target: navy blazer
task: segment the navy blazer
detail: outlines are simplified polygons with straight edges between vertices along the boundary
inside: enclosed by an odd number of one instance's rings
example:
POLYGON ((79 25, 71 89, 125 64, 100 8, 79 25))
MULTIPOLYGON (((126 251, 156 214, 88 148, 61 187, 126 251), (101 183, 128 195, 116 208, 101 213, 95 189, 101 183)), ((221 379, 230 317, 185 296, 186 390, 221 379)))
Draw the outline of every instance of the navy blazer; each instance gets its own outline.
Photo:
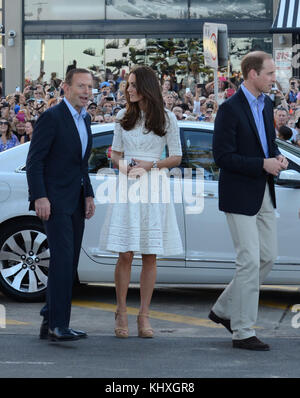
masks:
MULTIPOLYGON (((225 212, 241 214, 252 216, 257 214, 262 204, 266 183, 269 184, 271 197, 274 207, 276 207, 274 180, 273 176, 267 174, 263 168, 263 162, 265 157, 253 115, 248 101, 241 88, 237 92, 220 106, 215 121, 215 127, 213 141, 213 153, 216 164, 220 167, 219 188, 219 209, 225 212)), ((267 140, 270 158, 275 157, 280 154, 275 141, 276 136, 274 127, 273 104, 269 97, 266 95, 263 113, 267 140)))
POLYGON ((34 200, 47 196, 51 204, 51 213, 56 214, 60 213, 67 214, 73 214, 78 204, 82 186, 83 184, 84 194, 85 197, 94 197, 94 195, 88 172, 88 159, 90 155, 92 146, 91 121, 89 114, 85 117, 85 122, 88 134, 88 143, 84 158, 82 158, 82 147, 81 142, 77 128, 72 116, 66 104, 63 100, 60 104, 53 107, 44 112, 39 118, 34 129, 26 164, 26 169, 29 192, 30 210, 34 210, 34 200))

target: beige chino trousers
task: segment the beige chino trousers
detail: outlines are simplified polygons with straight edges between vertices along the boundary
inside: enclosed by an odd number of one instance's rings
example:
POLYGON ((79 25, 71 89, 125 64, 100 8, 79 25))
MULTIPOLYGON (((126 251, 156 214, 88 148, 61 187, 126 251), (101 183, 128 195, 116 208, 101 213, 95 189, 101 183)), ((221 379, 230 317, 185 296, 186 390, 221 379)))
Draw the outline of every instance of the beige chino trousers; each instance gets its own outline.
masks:
POLYGON ((249 216, 230 213, 226 213, 228 223, 237 255, 236 260, 236 271, 233 279, 220 296, 212 309, 219 317, 230 320, 233 333, 233 339, 245 339, 256 335, 253 328, 257 319, 260 285, 270 271, 277 256, 277 239, 276 218, 274 208, 271 200, 268 183, 267 183, 261 208, 255 216, 249 216))

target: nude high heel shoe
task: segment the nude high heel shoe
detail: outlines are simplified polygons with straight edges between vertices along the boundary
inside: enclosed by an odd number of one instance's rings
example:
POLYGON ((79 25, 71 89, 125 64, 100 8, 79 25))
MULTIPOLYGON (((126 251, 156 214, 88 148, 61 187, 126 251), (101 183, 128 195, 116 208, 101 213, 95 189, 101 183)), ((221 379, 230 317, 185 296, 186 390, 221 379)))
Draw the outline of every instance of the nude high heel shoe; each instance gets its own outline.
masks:
POLYGON ((118 312, 118 310, 115 314, 115 319, 116 323, 115 328, 115 333, 116 337, 121 338, 128 338, 129 336, 129 332, 128 327, 121 327, 117 324, 117 320, 118 316, 123 315, 127 315, 127 312, 118 312))
POLYGON ((149 317, 148 314, 139 314, 137 318, 138 333, 138 337, 145 338, 153 338, 154 336, 154 332, 152 328, 146 328, 141 326, 141 318, 143 317, 147 318, 149 317))

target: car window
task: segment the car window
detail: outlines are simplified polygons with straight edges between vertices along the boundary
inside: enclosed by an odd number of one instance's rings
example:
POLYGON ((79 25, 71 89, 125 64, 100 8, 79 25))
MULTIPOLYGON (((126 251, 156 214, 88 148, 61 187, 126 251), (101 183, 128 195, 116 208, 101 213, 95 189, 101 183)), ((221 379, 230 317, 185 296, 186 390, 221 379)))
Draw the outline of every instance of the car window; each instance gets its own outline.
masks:
POLYGON ((214 161, 212 150, 212 142, 213 136, 212 132, 208 132, 190 129, 184 129, 182 133, 183 143, 182 141, 183 149, 183 158, 182 167, 192 168, 194 170, 198 168, 204 168, 204 178, 207 180, 218 180, 219 176, 219 169, 216 165, 214 161))
POLYGON ((111 155, 111 148, 113 137, 113 131, 103 134, 93 135, 93 142, 91 154, 88 161, 89 173, 97 173, 98 170, 102 168, 112 168, 111 155))
POLYGON ((288 170, 294 170, 300 173, 300 166, 290 159, 288 159, 289 164, 288 166, 288 170))

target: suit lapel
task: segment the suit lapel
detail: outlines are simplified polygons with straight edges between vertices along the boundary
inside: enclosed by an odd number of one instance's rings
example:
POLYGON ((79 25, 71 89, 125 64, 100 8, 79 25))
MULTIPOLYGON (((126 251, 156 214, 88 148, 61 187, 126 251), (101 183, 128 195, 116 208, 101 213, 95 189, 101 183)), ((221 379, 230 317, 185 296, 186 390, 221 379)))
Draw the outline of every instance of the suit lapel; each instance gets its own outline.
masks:
MULTIPOLYGON (((274 124, 273 127, 271 123, 273 120, 273 118, 268 115, 268 105, 266 100, 265 99, 265 104, 263 112, 263 116, 264 120, 266 135, 269 151, 269 156, 271 157, 274 155, 270 152, 271 150, 272 147, 273 149, 272 140, 272 128, 274 128, 274 124)), ((273 112, 273 108, 271 108, 271 112, 273 112)))
POLYGON ((87 155, 89 155, 91 147, 92 147, 92 135, 91 131, 89 115, 87 114, 84 120, 86 127, 88 136, 88 140, 87 147, 85 152, 84 159, 82 160, 86 160, 87 155))

